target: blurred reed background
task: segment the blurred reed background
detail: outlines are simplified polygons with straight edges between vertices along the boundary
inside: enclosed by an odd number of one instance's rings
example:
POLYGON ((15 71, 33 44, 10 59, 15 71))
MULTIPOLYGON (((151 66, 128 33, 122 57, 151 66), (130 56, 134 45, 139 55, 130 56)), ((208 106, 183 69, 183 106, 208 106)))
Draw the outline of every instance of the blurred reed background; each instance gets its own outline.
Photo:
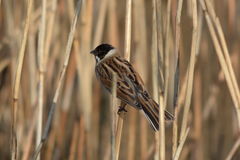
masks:
POLYGON ((130 60, 142 77, 148 90, 156 101, 176 115, 173 123, 161 123, 161 132, 154 132, 143 115, 131 107, 127 108, 128 112, 124 115, 119 158, 129 160, 138 159, 145 160, 149 159, 212 160, 235 160, 240 159, 240 96, 238 87, 240 76, 240 2, 236 0, 128 0, 121 1, 113 0, 83 0, 80 10, 80 15, 74 32, 74 19, 77 1, 71 0, 66 1, 62 0, 0 0, 0 159, 30 159, 41 140, 41 136, 46 125, 50 108, 56 103, 51 129, 47 139, 43 146, 39 159, 46 160, 67 159, 72 160, 79 159, 94 160, 101 159, 106 160, 111 158, 111 129, 112 100, 110 94, 105 91, 96 79, 94 70, 95 62, 94 57, 88 53, 103 41, 117 47, 123 57, 125 51, 130 52, 130 60), (132 17, 126 19, 128 12, 132 17), (179 87, 177 75, 179 69, 179 87), (177 64, 179 56, 179 68, 177 64))

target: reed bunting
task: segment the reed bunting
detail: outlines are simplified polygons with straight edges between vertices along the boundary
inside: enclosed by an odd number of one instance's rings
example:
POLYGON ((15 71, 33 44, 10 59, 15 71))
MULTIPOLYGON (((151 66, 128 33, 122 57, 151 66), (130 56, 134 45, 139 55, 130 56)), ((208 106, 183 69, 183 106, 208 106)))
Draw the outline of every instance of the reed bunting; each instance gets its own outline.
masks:
MULTIPOLYGON (((112 46, 108 44, 101 44, 94 49, 90 53, 94 55, 96 60, 95 72, 97 77, 101 83, 107 90, 111 92, 114 72, 116 76, 117 90, 117 97, 125 104, 127 104, 139 110, 142 110, 144 114, 148 120, 155 131, 159 130, 159 106, 151 97, 145 88, 143 82, 141 78, 130 63, 119 55, 117 50, 112 46)), ((165 120, 173 120, 173 115, 167 111, 165 111, 165 120)), ((123 107, 119 110, 125 110, 123 107)))

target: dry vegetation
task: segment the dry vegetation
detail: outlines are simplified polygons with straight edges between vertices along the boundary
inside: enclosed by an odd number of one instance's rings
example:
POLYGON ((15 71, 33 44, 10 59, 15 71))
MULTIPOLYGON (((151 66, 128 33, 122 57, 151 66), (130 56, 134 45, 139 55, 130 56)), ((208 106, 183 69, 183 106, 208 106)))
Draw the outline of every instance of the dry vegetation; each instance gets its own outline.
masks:
POLYGON ((150 159, 199 160, 235 160, 240 159, 240 94, 239 90, 240 68, 240 2, 236 0, 129 0, 122 1, 112 0, 36 0, 0 0, 0 159, 37 159, 47 160, 54 159, 85 160, 109 159, 146 160, 150 159), (128 113, 116 115, 117 108, 120 104, 116 100, 114 93, 112 97, 102 88, 96 79, 94 69, 95 62, 93 56, 89 54, 90 50, 104 42, 116 46, 125 58, 130 60, 140 74, 153 98, 162 106, 159 114, 160 118, 160 131, 155 133, 148 124, 146 118, 131 107, 127 107, 128 113), (163 107, 169 110, 176 115, 173 123, 165 123, 163 119, 163 107))

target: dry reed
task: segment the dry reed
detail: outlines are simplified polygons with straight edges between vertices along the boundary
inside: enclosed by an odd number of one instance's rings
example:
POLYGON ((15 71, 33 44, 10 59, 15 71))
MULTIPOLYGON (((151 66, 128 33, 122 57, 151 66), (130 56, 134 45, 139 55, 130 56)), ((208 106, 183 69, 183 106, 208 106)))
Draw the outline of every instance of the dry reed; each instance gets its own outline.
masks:
MULTIPOLYGON (((125 59, 130 60, 131 46, 131 35, 132 11, 132 0, 128 0, 126 4, 126 10, 127 10, 126 14, 125 25, 125 46, 124 55, 125 59)), ((124 112, 120 112, 119 116, 117 118, 116 142, 116 159, 118 160, 119 158, 120 147, 122 132, 124 116, 124 112)))
POLYGON ((110 112, 111 116, 111 159, 114 160, 116 159, 116 141, 115 143, 116 134, 115 136, 116 130, 116 117, 117 109, 116 111, 117 99, 116 97, 117 95, 116 89, 117 85, 117 81, 116 77, 117 79, 116 73, 113 73, 113 77, 112 90, 112 100, 111 98, 112 106, 111 104, 112 108, 112 111, 110 112))
POLYGON ((185 133, 183 135, 182 139, 181 139, 178 147, 174 156, 173 160, 178 160, 180 156, 180 154, 183 148, 183 146, 185 142, 187 137, 190 130, 191 129, 187 128, 185 133))
POLYGON ((23 63, 25 54, 25 50, 27 41, 30 23, 30 18, 32 7, 32 0, 29 0, 28 3, 27 11, 27 15, 24 29, 22 42, 20 50, 19 49, 18 64, 16 70, 15 80, 14 81, 13 96, 12 113, 11 117, 12 117, 11 136, 11 159, 13 160, 18 159, 18 154, 17 156, 18 151, 17 136, 17 131, 16 127, 17 119, 18 99, 19 99, 20 79, 21 81, 23 63))
POLYGON ((34 151, 33 159, 39 158, 38 157, 38 156, 41 150, 43 144, 47 138, 49 133, 52 122, 53 116, 60 92, 60 90, 62 87, 63 79, 65 75, 66 69, 68 65, 71 51, 72 43, 73 43, 74 35, 77 23, 78 18, 80 13, 81 5, 82 1, 80 0, 78 2, 78 4, 76 10, 75 16, 73 20, 66 47, 65 58, 65 59, 61 73, 59 79, 56 90, 53 100, 51 108, 49 114, 45 129, 44 128, 44 132, 38 145, 35 152, 34 151))
MULTIPOLYGON (((175 49, 174 53, 176 57, 177 62, 176 68, 176 72, 179 72, 179 48, 180 44, 181 28, 180 24, 181 22, 181 18, 182 8, 183 0, 179 0, 177 5, 177 9, 175 27, 175 45, 174 49, 175 49)), ((175 120, 173 122, 173 137, 172 154, 172 158, 173 158, 175 154, 177 149, 178 139, 178 113, 177 115, 179 101, 180 100, 176 99, 176 103, 174 107, 174 112, 175 120)), ((177 93, 175 94, 178 94, 179 84, 178 84, 176 90, 177 93)), ((178 81, 179 81, 179 79, 175 80, 178 81)), ((180 82, 175 82, 178 83, 179 83, 180 82)), ((176 98, 178 98, 177 96, 176 98)))
POLYGON ((230 151, 227 157, 226 156, 226 160, 231 160, 236 152, 237 152, 239 147, 240 147, 240 138, 237 139, 237 140, 230 151))
POLYGON ((198 33, 200 28, 198 26, 197 6, 197 2, 194 0, 192 1, 193 9, 193 16, 192 14, 193 22, 193 30, 192 39, 191 54, 189 66, 188 72, 187 85, 186 97, 185 102, 183 118, 180 135, 180 140, 182 139, 184 134, 185 134, 187 126, 188 114, 190 107, 192 93, 193 83, 194 71, 195 65, 197 41, 198 37, 198 33))
MULTIPOLYGON (((38 55, 39 73, 39 80, 38 99, 38 116, 36 138, 36 147, 37 149, 37 145, 41 142, 42 132, 43 114, 44 93, 44 89, 45 83, 44 84, 45 75, 45 67, 46 61, 45 63, 46 57, 44 52, 45 44, 44 46, 46 27, 46 0, 43 0, 42 3, 41 21, 40 23, 38 39, 38 47, 37 51, 38 55)), ((39 160, 40 160, 40 153, 37 158, 39 160)))
MULTIPOLYGON (((158 32, 157 15, 157 1, 155 0, 153 0, 152 6, 153 4, 152 21, 152 38, 151 53, 152 77, 153 95, 153 99, 159 102, 158 89, 159 91, 158 84, 158 47, 158 41, 159 41, 158 37, 159 31, 158 32)), ((155 160, 159 159, 160 153, 159 154, 160 148, 160 133, 157 132, 155 135, 155 154, 154 156, 155 160)))
POLYGON ((240 98, 239 89, 236 80, 235 75, 233 71, 229 56, 228 50, 225 42, 220 23, 219 22, 218 17, 216 17, 215 12, 210 2, 201 0, 201 4, 202 8, 205 12, 205 17, 207 22, 211 37, 213 41, 217 56, 218 56, 219 60, 221 66, 226 79, 226 81, 230 91, 230 93, 234 103, 237 115, 238 122, 239 128, 240 126, 240 98))

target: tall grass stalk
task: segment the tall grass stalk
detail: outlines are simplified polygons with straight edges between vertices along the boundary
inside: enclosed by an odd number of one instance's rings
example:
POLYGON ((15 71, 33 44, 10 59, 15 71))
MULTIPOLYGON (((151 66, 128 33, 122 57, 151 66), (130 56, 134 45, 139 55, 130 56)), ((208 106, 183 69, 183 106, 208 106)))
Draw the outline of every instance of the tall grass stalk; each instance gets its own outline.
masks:
POLYGON ((117 82, 116 84, 117 80, 117 76, 115 72, 113 75, 112 91, 111 106, 111 113, 110 111, 111 117, 110 115, 111 119, 111 160, 116 160, 116 144, 115 142, 116 138, 115 140, 116 134, 115 136, 116 132, 116 117, 117 109, 116 111, 117 101, 117 82))
POLYGON ((50 8, 51 10, 48 15, 49 17, 48 23, 47 26, 46 38, 45 43, 44 50, 45 64, 42 64, 46 67, 48 62, 49 54, 50 47, 52 43, 51 44, 53 33, 54 25, 56 13, 56 9, 58 0, 52 0, 51 4, 51 8, 50 8))
MULTIPOLYGON (((38 116, 36 138, 36 148, 39 143, 40 143, 42 135, 42 130, 43 116, 43 112, 44 94, 44 90, 45 82, 44 84, 45 74, 45 67, 46 61, 45 63, 46 58, 44 54, 44 50, 45 46, 44 44, 45 40, 46 24, 46 0, 42 0, 42 8, 41 17, 41 21, 39 29, 38 42, 38 54, 39 62, 38 60, 39 68, 39 80, 38 99, 38 116)), ((40 153, 37 158, 39 160, 40 160, 40 153)))
POLYGON ((198 32, 200 31, 200 27, 198 27, 198 21, 199 21, 197 13, 197 4, 196 0, 192 0, 193 12, 192 18, 193 22, 193 26, 192 41, 191 51, 189 68, 188 70, 187 87, 186 96, 185 101, 183 118, 182 123, 180 135, 180 141, 182 138, 186 131, 187 125, 188 116, 191 102, 192 92, 193 87, 194 71, 195 67, 196 55, 197 41, 199 35, 198 32))
POLYGON ((16 70, 15 78, 14 83, 13 94, 13 98, 11 120, 12 121, 11 128, 11 159, 14 160, 18 159, 18 154, 17 156, 18 150, 18 146, 17 141, 18 143, 17 136, 17 123, 16 125, 18 104, 19 94, 20 84, 22 73, 23 63, 25 54, 25 50, 27 41, 30 23, 31 14, 32 6, 32 0, 29 0, 28 3, 27 11, 27 15, 24 28, 23 37, 20 50, 19 51, 18 58, 18 62, 16 70))
MULTIPOLYGON (((165 160, 166 156, 165 141, 165 129, 164 114, 164 106, 160 106, 162 107, 159 107, 159 141, 160 139, 159 148, 159 159, 161 160, 165 160)), ((159 102, 161 102, 158 104, 164 104, 164 98, 163 94, 160 94, 159 102)))
POLYGON ((184 134, 183 135, 182 139, 180 140, 179 145, 174 156, 173 160, 178 160, 180 158, 180 154, 183 149, 184 144, 189 133, 190 129, 191 128, 187 128, 184 134))
MULTIPOLYGON (((148 44, 147 35, 148 30, 147 26, 146 7, 146 3, 144 0, 140 0, 138 1, 133 1, 133 29, 134 27, 133 34, 133 41, 137 46, 134 51, 133 55, 137 55, 134 58, 135 66, 143 81, 147 85, 149 75, 150 75, 148 71, 149 68, 148 61, 143 61, 145 58, 145 60, 149 59, 148 56, 149 52, 148 51, 148 47, 147 42, 148 44)), ((140 132, 140 156, 142 160, 147 158, 147 155, 149 144, 147 139, 149 130, 148 129, 148 123, 143 115, 139 115, 139 120, 137 116, 138 114, 137 110, 133 110, 133 117, 130 125, 134 127, 133 132, 129 130, 129 141, 131 137, 131 141, 132 147, 134 151, 134 152, 129 151, 128 149, 129 156, 130 154, 129 159, 131 159, 136 158, 136 154, 138 150, 137 144, 138 140, 136 136, 136 133, 140 132), (138 130, 138 126, 138 122, 140 122, 140 130, 138 130)))
POLYGON ((235 75, 233 71, 228 51, 219 21, 217 15, 216 17, 215 12, 210 2, 202 0, 201 1, 201 6, 204 11, 207 23, 210 33, 216 52, 217 56, 218 56, 221 67, 225 76, 228 87, 236 110, 239 128, 240 128, 240 94, 238 86, 236 80, 235 75))
POLYGON ((65 58, 65 59, 62 70, 61 70, 59 79, 57 83, 57 87, 56 90, 52 103, 51 108, 49 113, 47 122, 45 127, 44 132, 41 138, 41 140, 37 147, 37 148, 34 153, 33 158, 34 160, 37 159, 38 155, 41 150, 43 144, 46 140, 48 136, 52 122, 53 116, 57 102, 59 97, 60 91, 62 87, 63 82, 67 66, 68 66, 72 45, 73 40, 78 18, 80 13, 81 5, 82 1, 80 0, 78 2, 78 4, 76 10, 75 16, 73 20, 67 43, 66 47, 65 58))
MULTIPOLYGON (((157 17, 157 0, 153 0, 152 3, 153 12, 152 13, 152 37, 151 54, 151 59, 152 67, 151 65, 152 73, 152 79, 153 95, 153 99, 159 102, 158 89, 159 85, 158 87, 158 34, 157 17)), ((159 137, 160 133, 158 132, 156 132, 155 135, 155 151, 154 158, 155 160, 159 159, 160 153, 159 154, 160 149, 159 146, 160 146, 160 142, 159 137)), ((161 105, 160 107, 162 107, 161 105)))
MULTIPOLYGON (((125 28, 125 46, 124 55, 125 59, 130 60, 131 46, 131 36, 132 12, 132 0, 128 0, 126 4, 126 8, 127 12, 126 11, 125 28)), ((122 111, 119 116, 118 114, 117 120, 116 141, 116 159, 118 160, 119 156, 120 148, 121 139, 123 124, 124 117, 124 113, 122 111)))
MULTIPOLYGON (((179 63, 179 52, 180 52, 179 48, 180 44, 181 30, 181 25, 180 27, 181 22, 181 18, 182 8, 183 0, 179 0, 177 5, 177 9, 175 27, 175 41, 174 54, 176 58, 176 59, 179 63)), ((172 158, 173 158, 175 154, 177 149, 178 139, 178 113, 177 113, 179 106, 179 101, 177 98, 176 102, 176 106, 174 106, 174 112, 175 120, 173 122, 173 134, 172 143, 173 141, 172 150, 172 158)), ((178 66, 174 67, 177 69, 178 66)), ((176 63, 177 65, 177 62, 176 63)))
POLYGON ((233 157, 235 153, 239 150, 240 144, 240 136, 234 144, 230 151, 225 160, 232 160, 233 157))
POLYGON ((169 59, 170 55, 168 54, 170 54, 169 50, 170 36, 170 25, 171 9, 171 0, 168 0, 167 5, 167 9, 166 22, 165 33, 162 33, 166 36, 164 37, 165 41, 164 52, 165 57, 164 62, 165 60, 164 67, 165 71, 164 78, 164 101, 163 105, 164 109, 166 108, 169 86, 169 79, 170 65, 169 67, 170 63, 169 64, 170 60, 170 57, 169 59))
MULTIPOLYGON (((159 108, 159 141, 160 139, 159 148, 159 158, 160 160, 164 160, 166 159, 165 134, 164 110, 166 109, 169 86, 169 74, 170 68, 169 70, 170 60, 169 50, 170 34, 170 26, 171 8, 171 0, 168 0, 167 5, 167 12, 166 17, 165 30, 162 30, 162 31, 166 32, 161 34, 166 36, 164 38, 165 42, 164 51, 164 56, 160 57, 160 60, 164 60, 165 61, 164 66, 165 73, 164 76, 164 87, 159 89, 162 90, 163 90, 164 94, 160 93, 159 102, 160 107, 159 108)), ((161 68, 161 65, 158 57, 158 68, 161 68)), ((163 70, 161 71, 160 69, 160 74, 157 75, 161 75, 162 72, 163 74, 163 70)), ((161 84, 162 83, 158 82, 159 84, 157 85, 161 86, 161 84)), ((161 23, 157 22, 158 25, 161 25, 159 24, 161 23)), ((156 12, 159 13, 159 11, 156 12)), ((156 15, 159 16, 159 14, 156 15)), ((159 18, 156 19, 159 20, 159 18)))

